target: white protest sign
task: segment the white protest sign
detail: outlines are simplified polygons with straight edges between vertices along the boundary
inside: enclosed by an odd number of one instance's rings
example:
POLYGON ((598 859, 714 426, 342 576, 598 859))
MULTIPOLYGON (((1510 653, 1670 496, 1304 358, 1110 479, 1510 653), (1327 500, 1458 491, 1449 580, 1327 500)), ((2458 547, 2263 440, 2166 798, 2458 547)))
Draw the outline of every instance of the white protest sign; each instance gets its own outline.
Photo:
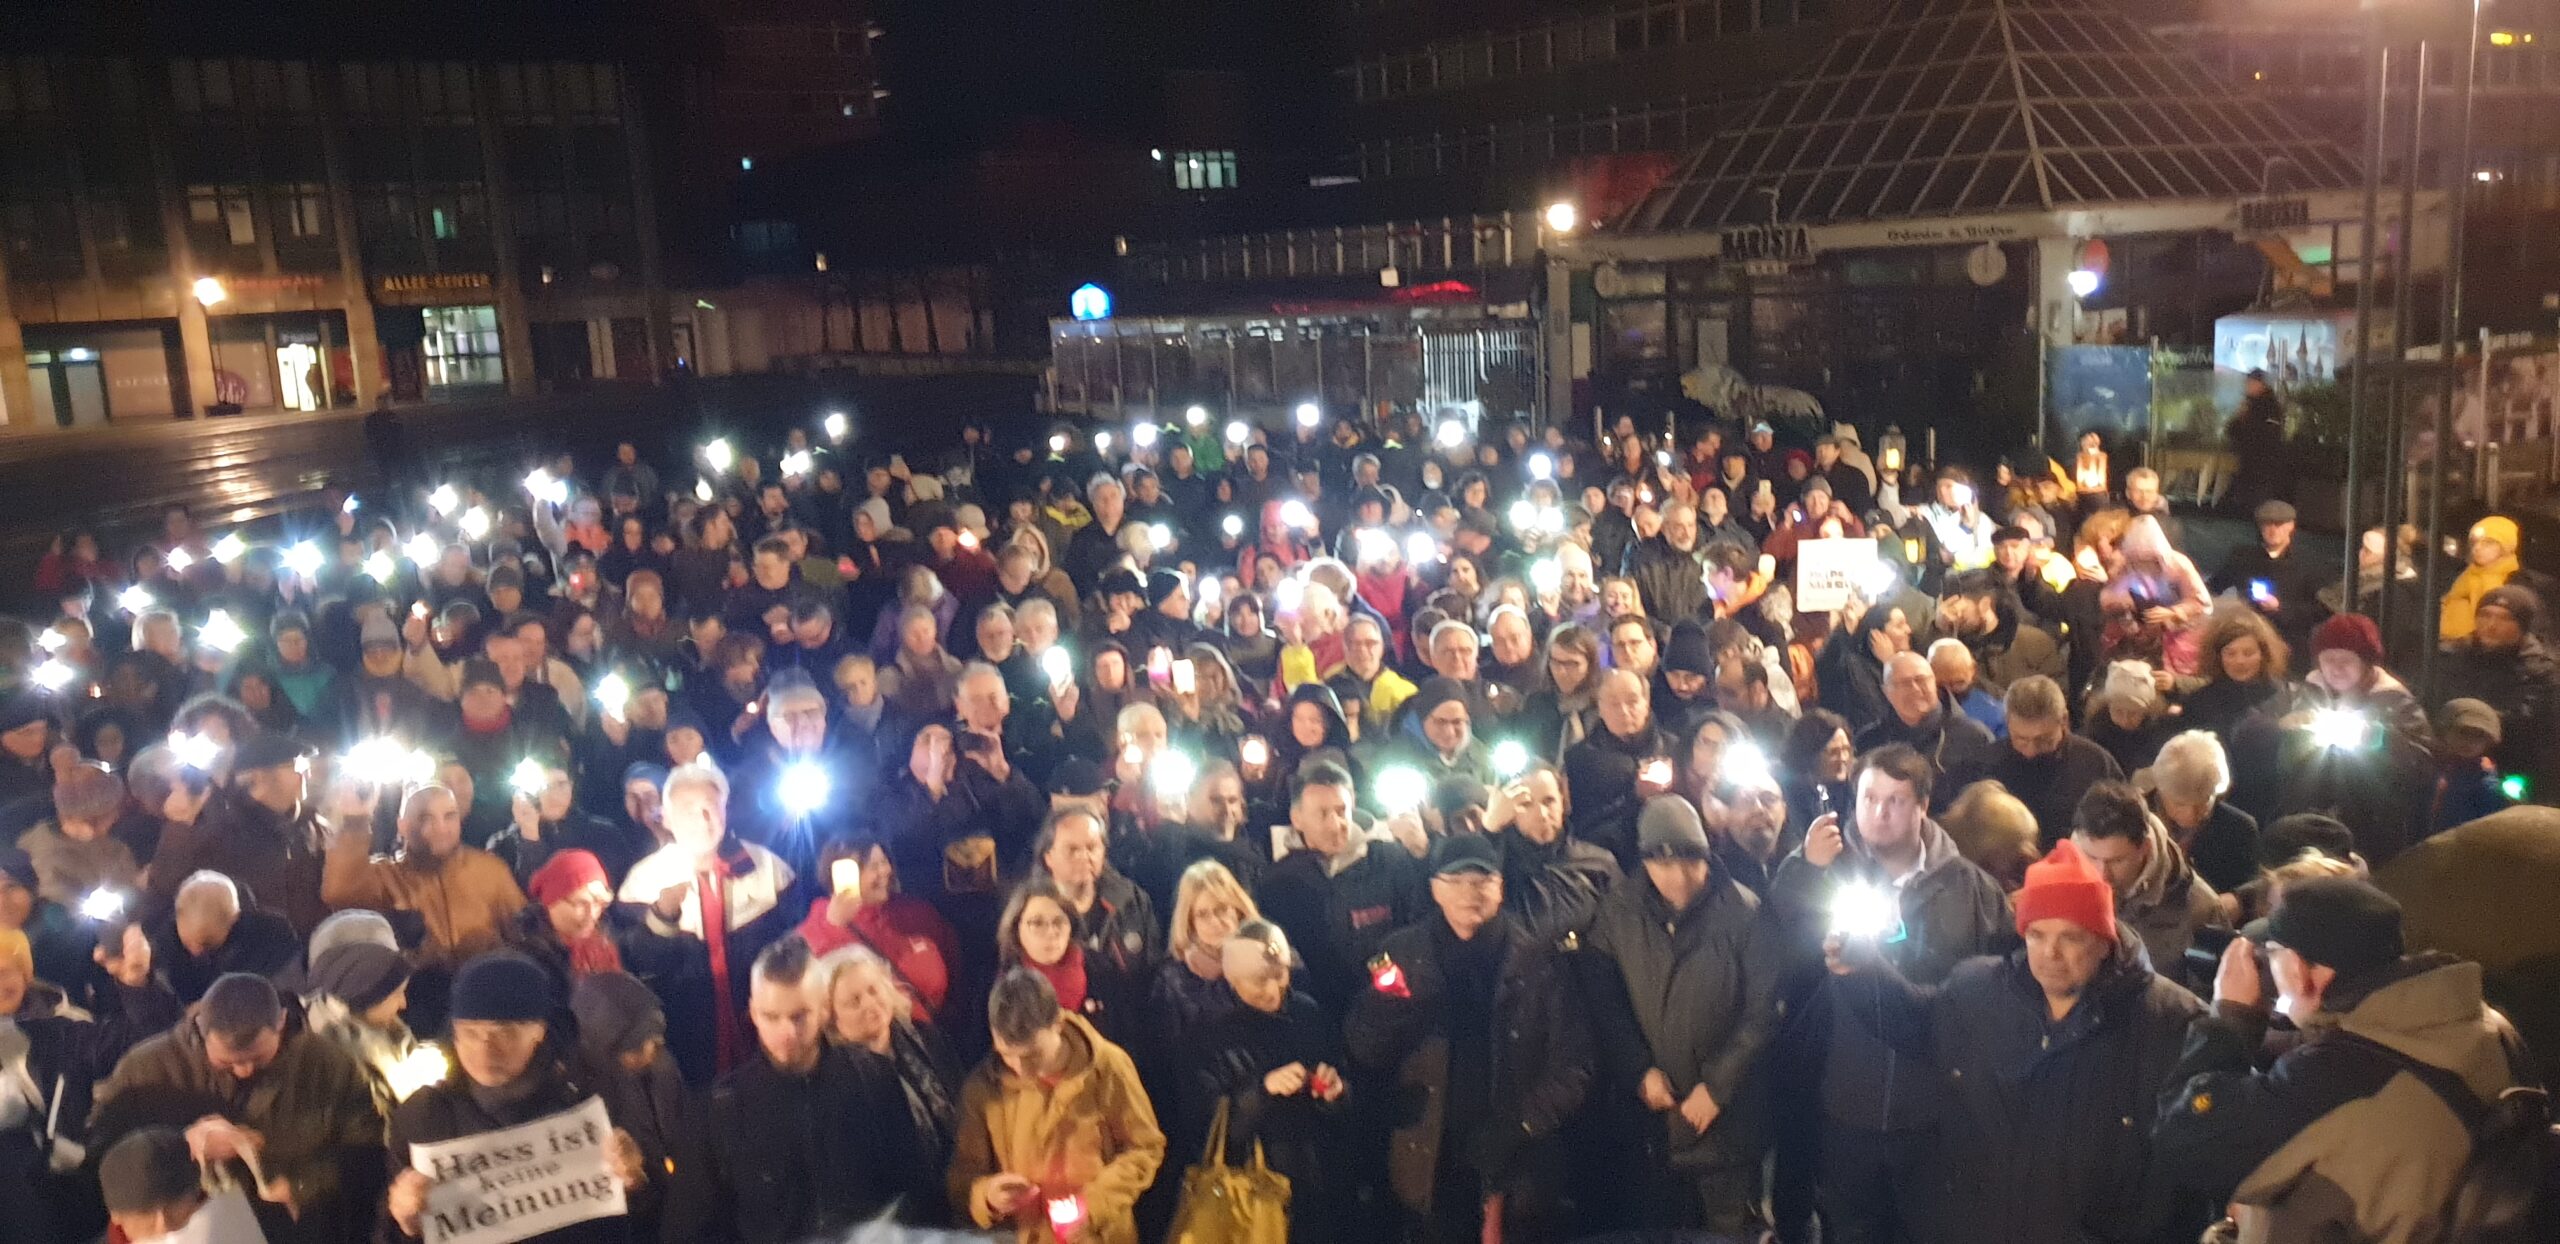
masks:
POLYGON ((246 1197, 239 1189, 235 1188, 212 1194, 179 1231, 158 1238, 157 1244, 265 1244, 265 1236, 246 1197))
POLYGON ((519 1126, 439 1143, 412 1146, 412 1166, 432 1180, 420 1226, 426 1244, 508 1244, 571 1224, 626 1213, 624 1189, 608 1163, 612 1130, 601 1098, 590 1098, 578 1107, 519 1126))
POLYGON ((1874 538, 1834 538, 1801 541, 1797 546, 1795 606, 1800 613, 1825 613, 1843 608, 1877 561, 1877 546, 1874 538))

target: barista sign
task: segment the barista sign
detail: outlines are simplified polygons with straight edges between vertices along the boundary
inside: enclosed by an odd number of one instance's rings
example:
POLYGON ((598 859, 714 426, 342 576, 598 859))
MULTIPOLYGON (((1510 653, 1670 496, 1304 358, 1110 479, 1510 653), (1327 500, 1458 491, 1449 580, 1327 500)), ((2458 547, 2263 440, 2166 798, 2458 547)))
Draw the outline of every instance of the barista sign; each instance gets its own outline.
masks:
POLYGON ((576 1223, 627 1213, 624 1188, 610 1166, 611 1127, 601 1098, 591 1098, 578 1107, 527 1124, 441 1143, 412 1146, 411 1164, 432 1181, 420 1225, 426 1244, 508 1244, 576 1223))

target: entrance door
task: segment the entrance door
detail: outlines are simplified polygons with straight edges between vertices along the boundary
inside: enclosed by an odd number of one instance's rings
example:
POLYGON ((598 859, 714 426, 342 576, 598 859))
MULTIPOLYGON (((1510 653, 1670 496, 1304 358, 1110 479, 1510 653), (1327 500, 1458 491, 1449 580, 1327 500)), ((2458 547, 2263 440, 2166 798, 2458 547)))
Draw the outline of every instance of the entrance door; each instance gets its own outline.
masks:
POLYGON ((286 409, 312 411, 320 409, 324 404, 321 394, 326 382, 321 376, 319 350, 311 344, 294 343, 280 346, 275 352, 279 382, 280 405, 286 409))

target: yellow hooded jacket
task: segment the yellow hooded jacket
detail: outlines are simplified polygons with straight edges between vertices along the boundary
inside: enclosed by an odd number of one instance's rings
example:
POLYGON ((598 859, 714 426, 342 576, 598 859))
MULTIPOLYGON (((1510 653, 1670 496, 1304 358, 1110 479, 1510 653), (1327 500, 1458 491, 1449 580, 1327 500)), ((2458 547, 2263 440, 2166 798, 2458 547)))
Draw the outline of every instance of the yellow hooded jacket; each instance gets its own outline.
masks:
POLYGON ((2474 542, 2484 539, 2496 542, 2505 554, 2489 565, 2468 564, 2441 600, 2440 638, 2448 642, 2469 637, 2474 631, 2477 605, 2487 592, 2503 585, 2521 568, 2518 557, 2519 529, 2513 519, 2493 514, 2471 527, 2469 538, 2474 542))

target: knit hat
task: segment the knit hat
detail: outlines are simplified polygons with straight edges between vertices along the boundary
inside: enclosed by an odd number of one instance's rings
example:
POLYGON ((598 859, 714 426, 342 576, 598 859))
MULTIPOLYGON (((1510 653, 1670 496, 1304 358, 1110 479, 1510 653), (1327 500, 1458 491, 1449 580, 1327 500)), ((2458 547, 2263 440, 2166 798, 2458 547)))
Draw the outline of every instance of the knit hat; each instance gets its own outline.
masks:
POLYGON ((19 929, 0 929, 0 967, 15 968, 30 984, 35 979, 31 944, 26 934, 19 929))
POLYGON ((2137 660, 2119 660, 2108 665, 2100 691, 2100 703, 2111 705, 2119 703, 2146 711, 2157 703, 2158 695, 2151 668, 2147 663, 2137 660))
POLYGON ((2512 616, 2520 628, 2528 634, 2533 633, 2538 623, 2543 603, 2533 589, 2517 584, 2509 583, 2490 590, 2482 595, 2477 607, 2483 608, 2494 606, 2504 609, 2512 616))
POLYGON ((2384 662, 2384 651, 2378 627, 2372 619, 2360 614, 2346 613, 2332 616, 2318 625, 2312 633, 2312 651, 2315 661, 2321 653, 2331 650, 2348 651, 2362 658, 2369 665, 2380 667, 2384 662))
POLYGON ((26 851, 13 847, 0 847, 0 878, 31 891, 40 890, 39 876, 31 857, 26 851))
POLYGON ((1185 582, 1179 571, 1158 568, 1147 575, 1145 596, 1150 607, 1160 605, 1184 588, 1185 582))
POLYGON ((0 696, 0 732, 13 731, 36 722, 50 720, 54 714, 48 698, 32 690, 22 690, 14 694, 0 696))
POLYGON ((353 1011, 364 1012, 386 999, 411 977, 411 968, 406 959, 396 951, 372 943, 359 941, 339 945, 313 959, 308 977, 310 991, 338 999, 353 1011))
POLYGON ((451 992, 450 1017, 457 1021, 526 1022, 544 1020, 547 1015, 552 983, 548 974, 530 958, 513 951, 496 951, 480 955, 464 965, 455 976, 451 992))
POLYGON ((1684 619, 1673 627, 1662 653, 1661 664, 1666 671, 1711 677, 1714 672, 1714 658, 1705 628, 1692 619, 1684 619))
POLYGON ((108 1149, 101 1160, 98 1173, 105 1208, 112 1213, 143 1213, 165 1207, 201 1192, 203 1174, 183 1133, 171 1127, 153 1126, 130 1132, 108 1149))
POLYGON ((2329 966, 2344 978, 2392 963, 2405 953, 2400 905, 2386 893, 2361 878, 2311 878, 2285 885, 2281 903, 2267 920, 2266 940, 2287 947, 2311 963, 2329 966))
POLYGON ((1647 858, 1709 859, 1711 846, 1699 812, 1684 798, 1674 795, 1658 795, 1647 801, 1641 810, 1637 825, 1638 855, 1647 858))
POLYGON ((239 742, 233 765, 235 773, 245 773, 257 770, 293 765, 307 758, 309 751, 304 743, 281 734, 260 731, 239 742))
POLYGON ((2510 555, 2518 551, 2520 540, 2519 528, 2513 519, 2500 515, 2492 515, 2482 519, 2471 527, 2468 534, 2471 541, 2486 539, 2495 542, 2510 555))
POLYGON ((2106 880, 2089 864, 2069 838, 2061 839, 2044 859, 2028 865, 2024 886, 2016 896, 2016 928, 2023 936, 2033 923, 2047 919, 2065 919, 2109 943, 2117 941, 2114 895, 2106 880))
MULTIPOLYGON (((1445 676, 1436 675, 1422 681, 1413 695, 1408 698, 1412 720, 1417 723, 1427 720, 1438 707, 1452 701, 1469 701, 1467 685, 1445 676)), ((1474 721, 1474 704, 1469 702, 1470 722, 1474 721)))
POLYGON ((597 856, 583 848, 558 852, 529 878, 526 893, 536 904, 547 907, 589 885, 611 885, 606 872, 597 856))
POLYGON ((333 914, 322 921, 310 936, 308 947, 309 960, 315 964, 331 950, 350 945, 369 944, 397 952, 400 947, 390 921, 379 913, 365 909, 352 909, 333 914))
POLYGON ((376 617, 366 620, 361 631, 361 644, 363 648, 398 647, 403 643, 398 627, 386 617, 376 617))
POLYGON ((1097 594, 1106 599, 1119 595, 1147 596, 1147 586, 1134 571, 1123 566, 1113 569, 1103 574, 1099 579, 1097 594))
POLYGON ((585 976, 573 987, 569 1004, 577 1023, 581 1048, 598 1063, 638 1048, 652 1038, 663 1036, 666 1026, 662 1005, 645 983, 623 971, 604 971, 585 976))

